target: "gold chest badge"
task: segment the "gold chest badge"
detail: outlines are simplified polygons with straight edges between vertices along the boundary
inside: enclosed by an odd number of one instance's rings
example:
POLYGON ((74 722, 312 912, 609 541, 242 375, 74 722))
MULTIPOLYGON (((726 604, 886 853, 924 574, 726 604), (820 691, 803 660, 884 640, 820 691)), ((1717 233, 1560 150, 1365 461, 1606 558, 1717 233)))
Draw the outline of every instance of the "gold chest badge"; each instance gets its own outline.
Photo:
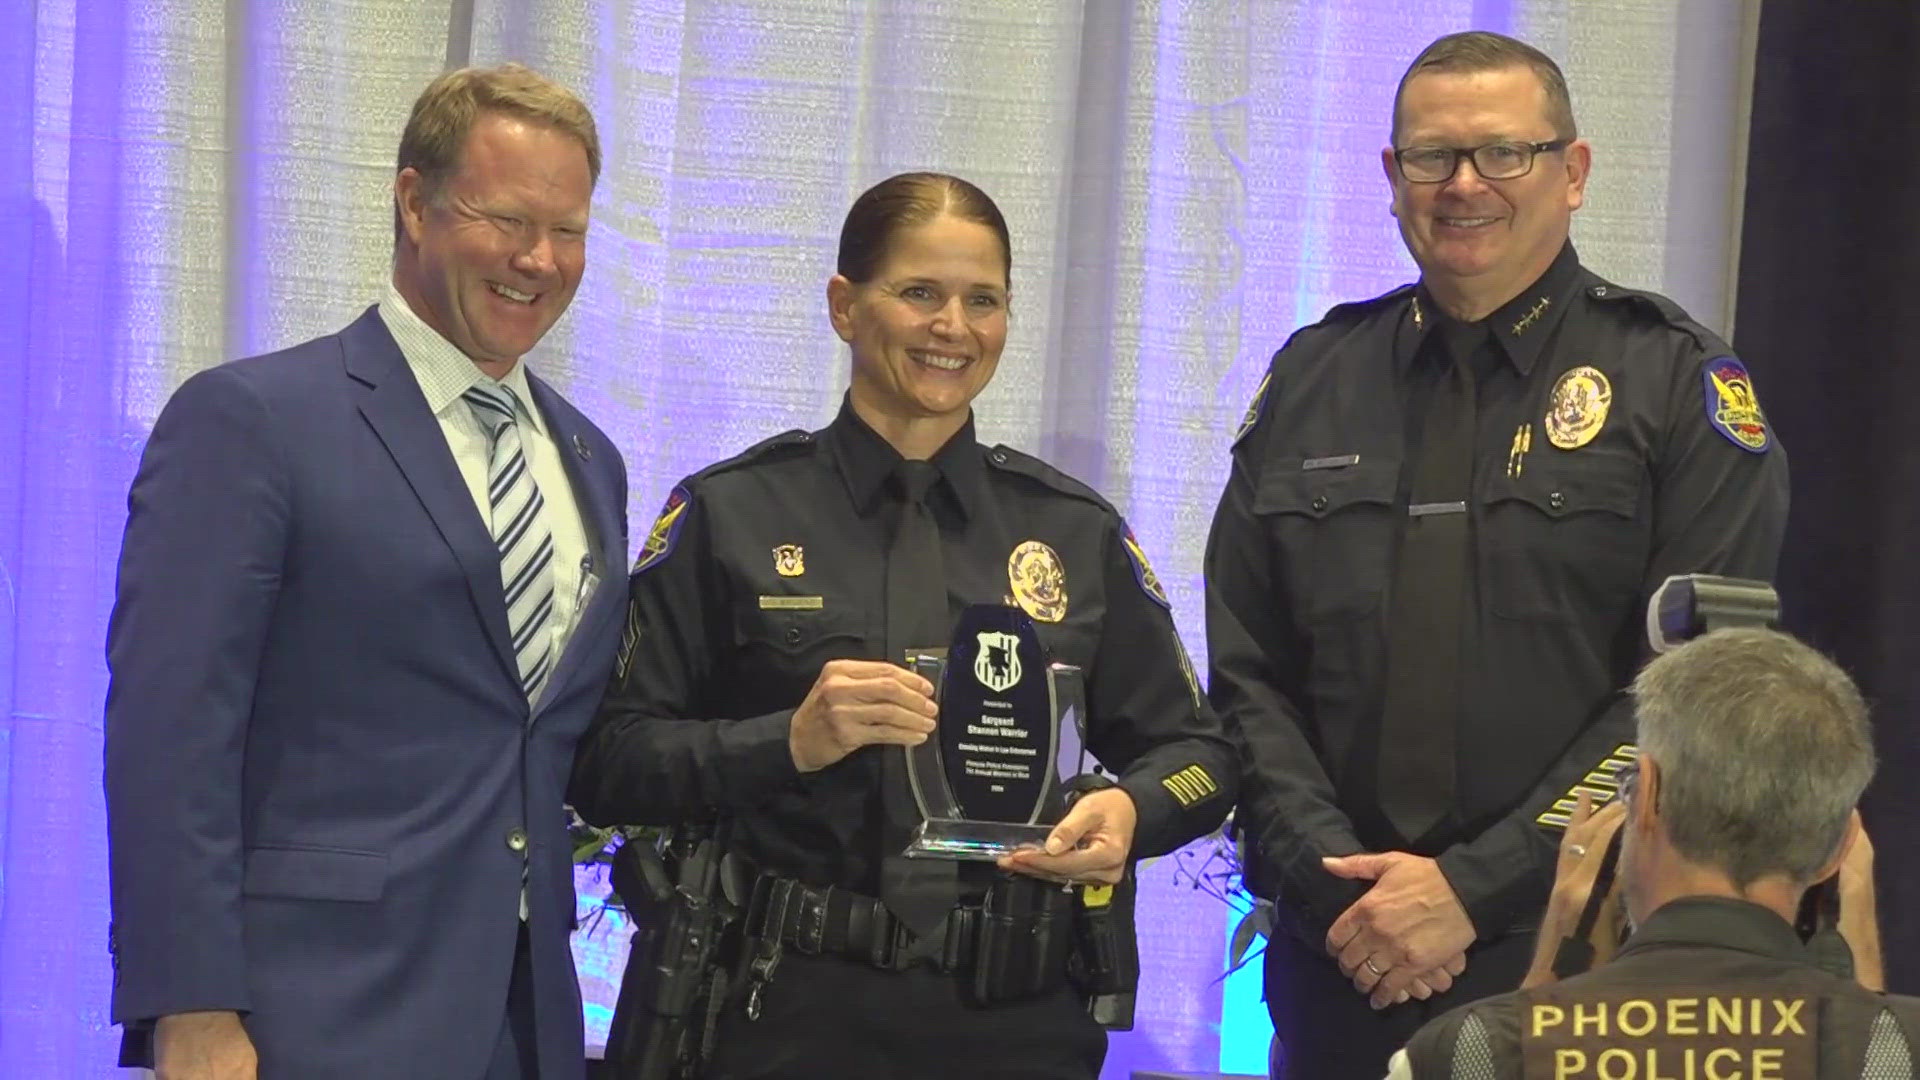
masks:
POLYGON ((1020 607, 1037 621, 1052 623, 1062 621, 1067 611, 1068 601, 1062 564, 1054 550, 1043 542, 1029 540, 1018 545, 1009 556, 1008 573, 1012 595, 1020 607))
POLYGON ((794 544, 784 544, 772 548, 776 572, 783 577, 797 577, 803 575, 805 571, 803 546, 794 544))
POLYGON ((1609 380, 1600 370, 1590 366, 1582 366, 1567 371, 1555 384, 1550 395, 1544 425, 1549 441, 1557 448, 1571 450, 1584 446, 1597 436, 1605 422, 1611 405, 1612 392, 1609 380))

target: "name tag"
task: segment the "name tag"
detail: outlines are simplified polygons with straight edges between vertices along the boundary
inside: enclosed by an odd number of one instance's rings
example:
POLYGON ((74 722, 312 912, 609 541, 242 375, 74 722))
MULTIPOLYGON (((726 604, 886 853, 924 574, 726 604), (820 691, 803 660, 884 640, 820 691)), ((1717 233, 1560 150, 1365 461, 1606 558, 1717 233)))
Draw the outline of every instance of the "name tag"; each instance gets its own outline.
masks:
POLYGON ((821 610, 824 606, 824 599, 820 596, 790 596, 760 595, 759 600, 759 609, 764 610, 821 610))
POLYGON ((1306 471, 1341 468, 1351 466, 1359 463, 1361 457, 1357 454, 1348 454, 1307 459, 1303 462, 1301 467, 1302 471, 1306 471))
POLYGON ((1524 1077, 1528 1080, 1785 1080, 1817 1075, 1818 1002, 1806 997, 1732 993, 1725 990, 1666 990, 1656 994, 1616 989, 1598 997, 1549 987, 1521 996, 1524 1077))

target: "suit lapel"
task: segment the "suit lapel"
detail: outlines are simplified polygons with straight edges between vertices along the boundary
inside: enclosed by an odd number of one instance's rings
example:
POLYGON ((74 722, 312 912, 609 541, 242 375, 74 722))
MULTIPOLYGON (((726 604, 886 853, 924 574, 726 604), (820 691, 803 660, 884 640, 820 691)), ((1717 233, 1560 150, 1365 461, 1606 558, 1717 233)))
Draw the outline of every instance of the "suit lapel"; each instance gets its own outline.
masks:
POLYGON ((605 462, 597 460, 591 451, 595 434, 583 417, 553 389, 529 371, 528 382, 535 402, 545 420, 568 477, 587 532, 587 539, 597 569, 603 576, 610 555, 609 546, 621 533, 615 516, 613 483, 605 462))
POLYGON ((611 454, 596 455, 592 448, 601 441, 587 420, 546 383, 529 373, 529 386, 565 468, 586 532, 598 584, 580 612, 547 692, 542 695, 540 705, 559 699, 566 684, 582 673, 583 657, 595 654, 588 644, 602 639, 603 624, 618 599, 624 599, 625 552, 613 549, 623 535, 619 520, 627 508, 615 505, 618 500, 611 454))
POLYGON ((517 687, 519 674, 511 649, 498 550, 456 465, 437 418, 431 413, 417 381, 374 307, 341 333, 347 373, 359 383, 356 396, 360 411, 378 436, 450 548, 465 575, 476 611, 499 659, 517 687))

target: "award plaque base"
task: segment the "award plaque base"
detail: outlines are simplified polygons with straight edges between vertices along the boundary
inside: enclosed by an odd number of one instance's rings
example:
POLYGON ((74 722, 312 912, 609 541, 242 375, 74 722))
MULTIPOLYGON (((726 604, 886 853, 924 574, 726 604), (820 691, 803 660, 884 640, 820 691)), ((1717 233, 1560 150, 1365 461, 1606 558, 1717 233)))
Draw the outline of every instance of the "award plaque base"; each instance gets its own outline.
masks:
POLYGON ((903 854, 910 858, 934 858, 961 861, 992 862, 1018 849, 1041 847, 1052 830, 1049 825, 948 819, 928 819, 914 829, 910 843, 903 854))

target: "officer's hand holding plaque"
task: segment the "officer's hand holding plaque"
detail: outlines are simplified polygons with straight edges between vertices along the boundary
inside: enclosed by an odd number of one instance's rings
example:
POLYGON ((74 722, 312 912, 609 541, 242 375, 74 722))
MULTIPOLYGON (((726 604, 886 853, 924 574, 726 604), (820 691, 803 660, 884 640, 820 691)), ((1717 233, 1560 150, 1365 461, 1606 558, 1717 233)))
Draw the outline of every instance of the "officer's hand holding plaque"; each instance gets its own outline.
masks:
POLYGON ((1017 607, 983 604, 965 608, 957 621, 952 644, 945 650, 920 650, 907 658, 910 667, 934 685, 940 720, 933 736, 917 746, 904 748, 911 787, 921 819, 905 852, 907 856, 989 862, 1022 847, 1042 845, 1065 808, 1059 765, 1062 723, 1080 724, 1083 709, 1079 668, 1049 663, 1032 619, 1017 607))

